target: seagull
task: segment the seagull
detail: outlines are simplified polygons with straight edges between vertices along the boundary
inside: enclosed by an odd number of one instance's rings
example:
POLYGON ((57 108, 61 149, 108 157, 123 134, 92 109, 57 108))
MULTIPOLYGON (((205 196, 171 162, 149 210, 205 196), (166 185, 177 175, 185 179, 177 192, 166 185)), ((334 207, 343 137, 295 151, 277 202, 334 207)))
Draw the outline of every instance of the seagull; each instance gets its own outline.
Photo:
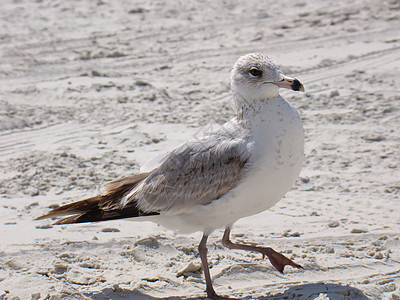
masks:
POLYGON ((203 137, 190 139, 171 151, 146 164, 142 172, 107 183, 103 194, 61 206, 34 220, 64 216, 53 224, 66 224, 124 219, 153 221, 170 229, 186 233, 201 231, 203 235, 198 247, 206 284, 207 297, 213 299, 227 299, 218 295, 213 287, 207 260, 207 239, 212 232, 219 228, 226 228, 221 242, 227 248, 257 252, 268 258, 273 266, 281 273, 286 265, 297 268, 301 266, 269 247, 264 247, 234 243, 229 239, 232 225, 241 218, 259 213, 272 207, 290 190, 301 170, 304 153, 304 136, 302 122, 297 110, 279 94, 279 89, 284 88, 304 92, 304 88, 299 80, 284 75, 279 65, 267 56, 257 53, 250 53, 239 58, 231 70, 231 85, 233 97, 237 112, 234 117, 215 130, 204 134, 203 137))

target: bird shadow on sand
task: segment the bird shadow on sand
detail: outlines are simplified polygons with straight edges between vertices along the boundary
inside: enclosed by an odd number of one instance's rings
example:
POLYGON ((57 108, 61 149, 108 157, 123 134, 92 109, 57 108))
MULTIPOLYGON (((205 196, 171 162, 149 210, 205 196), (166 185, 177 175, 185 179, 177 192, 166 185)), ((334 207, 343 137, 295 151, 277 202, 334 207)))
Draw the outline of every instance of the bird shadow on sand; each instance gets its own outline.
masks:
MULTIPOLYGON (((235 299, 248 300, 252 299, 267 300, 296 299, 301 300, 314 299, 321 295, 321 294, 325 296, 329 299, 341 299, 364 300, 370 300, 370 298, 366 297, 361 290, 349 286, 337 284, 312 283, 310 284, 296 285, 291 287, 282 293, 274 294, 276 295, 260 296, 256 298, 252 297, 235 298, 234 296, 225 299, 235 299)), ((90 299, 105 300, 105 299, 120 300, 132 299, 139 300, 177 300, 186 299, 195 300, 206 299, 206 297, 152 297, 136 290, 107 288, 99 292, 87 294, 83 294, 90 299)))

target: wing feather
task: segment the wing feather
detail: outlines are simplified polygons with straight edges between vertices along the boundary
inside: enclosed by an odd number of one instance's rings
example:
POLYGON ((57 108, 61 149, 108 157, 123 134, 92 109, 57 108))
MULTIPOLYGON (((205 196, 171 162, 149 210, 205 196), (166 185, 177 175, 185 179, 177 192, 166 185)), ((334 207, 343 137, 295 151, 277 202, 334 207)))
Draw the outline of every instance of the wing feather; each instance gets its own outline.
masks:
POLYGON ((197 205, 206 205, 219 198, 233 188, 244 174, 250 155, 248 140, 241 138, 233 138, 225 136, 208 136, 207 138, 191 140, 172 151, 162 164, 149 175, 125 198, 124 205, 135 201, 139 209, 144 211, 159 212, 173 211, 178 212, 197 205))

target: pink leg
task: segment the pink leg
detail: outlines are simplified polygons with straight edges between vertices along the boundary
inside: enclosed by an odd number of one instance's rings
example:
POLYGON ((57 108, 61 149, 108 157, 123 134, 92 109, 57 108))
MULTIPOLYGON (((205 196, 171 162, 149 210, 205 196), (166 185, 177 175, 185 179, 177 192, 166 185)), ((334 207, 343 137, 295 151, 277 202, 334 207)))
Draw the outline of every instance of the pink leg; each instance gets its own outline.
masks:
POLYGON ((303 268, 302 266, 296 263, 269 247, 263 247, 253 246, 241 244, 236 244, 231 242, 229 237, 230 235, 230 228, 227 226, 223 236, 222 243, 224 246, 230 249, 236 249, 257 252, 262 253, 263 257, 267 256, 271 263, 279 272, 283 273, 284 267, 287 265, 297 268, 303 268))
POLYGON ((199 253, 201 260, 205 278, 206 282, 206 287, 207 297, 211 299, 215 300, 228 299, 217 295, 213 288, 209 269, 207 259, 207 254, 208 250, 206 246, 208 235, 204 234, 200 243, 198 247, 199 253))

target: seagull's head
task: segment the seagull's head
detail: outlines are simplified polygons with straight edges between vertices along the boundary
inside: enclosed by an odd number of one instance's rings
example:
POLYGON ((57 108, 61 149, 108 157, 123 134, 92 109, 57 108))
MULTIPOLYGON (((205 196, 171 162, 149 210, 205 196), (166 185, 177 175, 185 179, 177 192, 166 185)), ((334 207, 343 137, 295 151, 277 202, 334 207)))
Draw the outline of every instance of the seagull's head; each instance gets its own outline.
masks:
POLYGON ((285 88, 304 92, 304 88, 300 81, 291 77, 285 76, 281 70, 280 66, 275 63, 268 57, 258 53, 250 53, 239 58, 232 69, 231 76, 231 83, 233 92, 242 98, 249 100, 267 99, 278 96, 279 88, 285 88))

